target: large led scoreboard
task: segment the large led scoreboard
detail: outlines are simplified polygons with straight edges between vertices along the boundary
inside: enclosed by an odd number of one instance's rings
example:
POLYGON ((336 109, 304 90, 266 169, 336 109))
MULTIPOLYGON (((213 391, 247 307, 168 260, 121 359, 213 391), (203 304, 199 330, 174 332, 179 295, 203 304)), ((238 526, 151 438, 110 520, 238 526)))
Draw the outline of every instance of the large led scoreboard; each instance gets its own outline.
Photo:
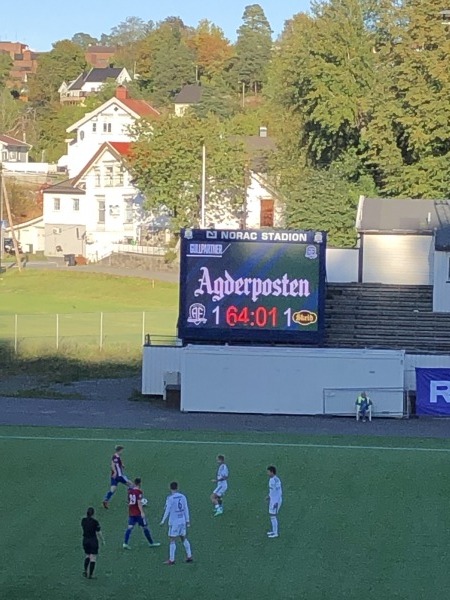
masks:
POLYGON ((223 343, 236 342, 243 343, 316 344, 321 342, 324 328, 325 268, 326 233, 321 231, 217 230, 183 229, 181 235, 180 297, 178 336, 184 343, 206 342, 223 343))

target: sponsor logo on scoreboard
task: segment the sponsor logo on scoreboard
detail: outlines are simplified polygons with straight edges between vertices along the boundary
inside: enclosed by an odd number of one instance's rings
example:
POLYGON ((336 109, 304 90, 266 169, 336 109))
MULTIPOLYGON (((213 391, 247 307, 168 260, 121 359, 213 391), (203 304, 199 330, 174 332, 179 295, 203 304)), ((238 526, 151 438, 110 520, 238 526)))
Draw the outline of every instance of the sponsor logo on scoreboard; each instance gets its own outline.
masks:
POLYGON ((190 257, 200 256, 207 257, 222 257, 222 256, 228 248, 230 244, 214 243, 209 243, 189 242, 188 247, 188 251, 187 256, 190 257))
POLYGON ((292 316, 292 320, 296 323, 302 326, 306 326, 311 325, 316 323, 318 319, 317 313, 311 311, 305 310, 295 312, 292 316))
POLYGON ((195 303, 190 305, 189 310, 189 314, 187 320, 187 322, 191 323, 195 325, 205 324, 208 321, 205 317, 206 313, 206 309, 204 305, 200 303, 195 303))

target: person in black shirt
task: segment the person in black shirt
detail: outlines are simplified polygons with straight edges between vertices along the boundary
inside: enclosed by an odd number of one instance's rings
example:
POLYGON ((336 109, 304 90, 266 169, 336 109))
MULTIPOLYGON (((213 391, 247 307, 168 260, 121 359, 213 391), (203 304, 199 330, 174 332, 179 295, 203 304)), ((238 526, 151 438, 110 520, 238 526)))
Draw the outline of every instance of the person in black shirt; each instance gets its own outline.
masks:
POLYGON ((86 555, 84 562, 84 567, 83 576, 92 579, 95 568, 99 545, 98 540, 100 539, 104 545, 105 542, 101 530, 99 522, 94 517, 94 508, 90 507, 87 510, 86 517, 82 518, 81 525, 83 532, 83 548, 86 555))

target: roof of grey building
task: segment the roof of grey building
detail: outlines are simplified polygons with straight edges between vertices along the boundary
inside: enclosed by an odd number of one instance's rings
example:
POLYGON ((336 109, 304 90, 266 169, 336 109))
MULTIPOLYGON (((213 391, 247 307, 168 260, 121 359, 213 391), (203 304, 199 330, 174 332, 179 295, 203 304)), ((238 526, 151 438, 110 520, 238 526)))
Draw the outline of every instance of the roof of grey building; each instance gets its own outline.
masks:
POLYGON ((49 187, 45 188, 44 193, 61 194, 66 194, 83 195, 85 194, 85 190, 81 188, 74 185, 75 178, 71 178, 49 187))
POLYGON ((176 96, 175 95, 174 102, 176 104, 198 104, 201 100, 203 91, 201 85, 197 84, 189 84, 184 86, 176 96))
POLYGON ((422 233, 432 232, 450 225, 450 205, 448 200, 419 199, 373 198, 363 198, 360 202, 356 229, 361 232, 422 233))
POLYGON ((109 79, 117 79, 123 69, 118 67, 107 67, 105 68, 93 68, 88 71, 83 72, 72 82, 68 85, 68 89, 73 90, 80 90, 85 83, 103 83, 109 79))

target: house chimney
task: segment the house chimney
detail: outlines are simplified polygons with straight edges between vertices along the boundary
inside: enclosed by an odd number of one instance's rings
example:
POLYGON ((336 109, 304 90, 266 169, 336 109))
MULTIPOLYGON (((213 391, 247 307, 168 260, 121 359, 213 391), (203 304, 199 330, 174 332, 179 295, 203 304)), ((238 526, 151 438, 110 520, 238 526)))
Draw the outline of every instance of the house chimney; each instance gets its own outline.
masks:
POLYGON ((122 85, 121 85, 116 88, 116 98, 120 100, 124 100, 128 98, 129 98, 128 91, 126 87, 122 85))
POLYGON ((263 126, 262 125, 259 129, 259 137, 266 138, 268 135, 268 131, 267 127, 263 126))

